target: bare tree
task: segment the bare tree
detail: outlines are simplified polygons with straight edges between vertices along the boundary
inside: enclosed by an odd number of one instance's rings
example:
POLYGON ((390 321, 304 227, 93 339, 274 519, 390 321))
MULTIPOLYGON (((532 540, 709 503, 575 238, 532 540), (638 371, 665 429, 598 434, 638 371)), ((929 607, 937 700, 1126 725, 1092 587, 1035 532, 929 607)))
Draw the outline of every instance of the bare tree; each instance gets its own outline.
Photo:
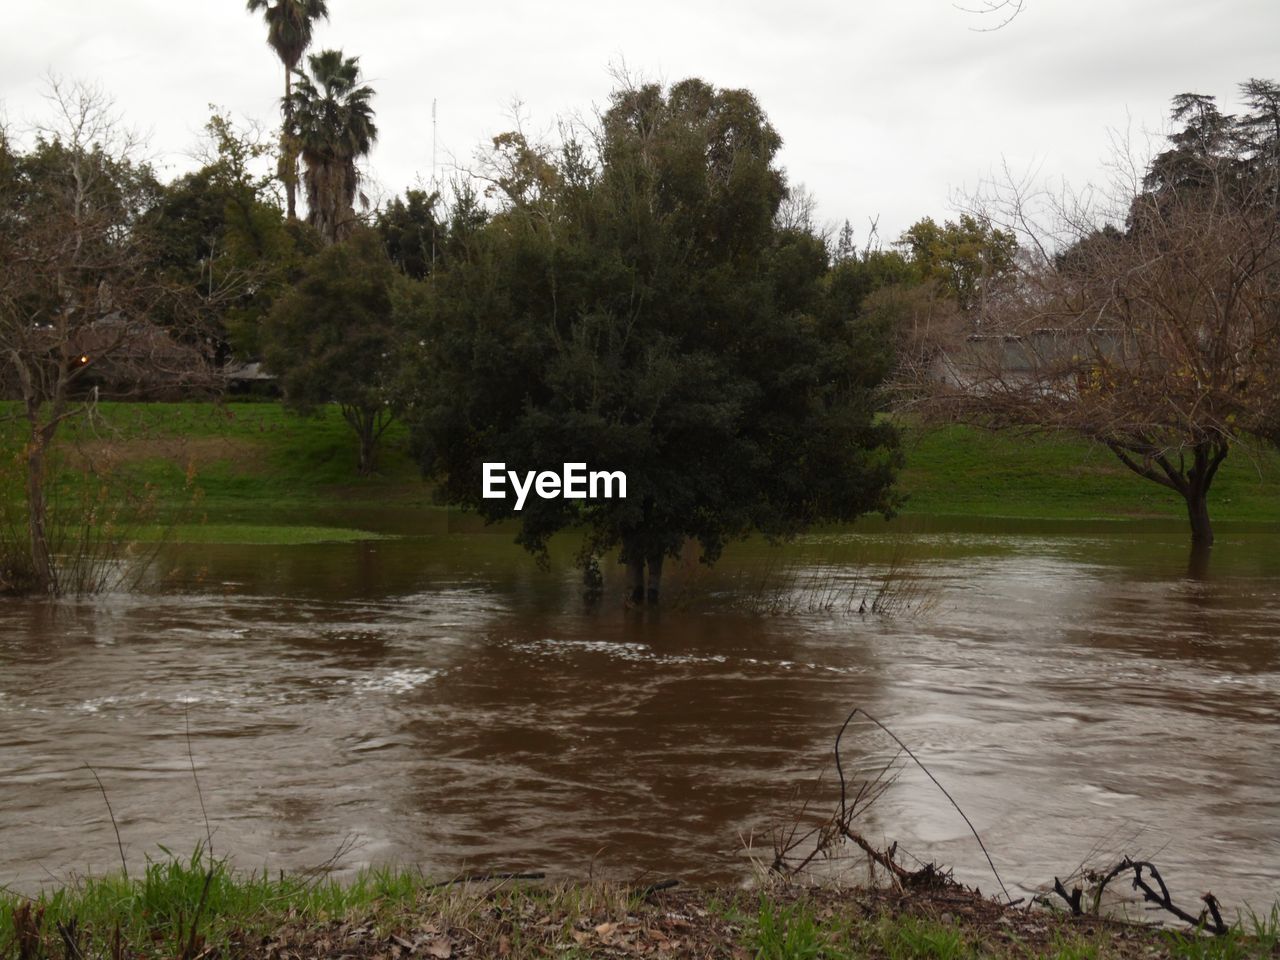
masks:
MULTIPOLYGON (((1056 219, 1022 255, 1020 283, 987 309, 982 331, 948 353, 945 364, 916 369, 914 380, 923 411, 989 426, 1072 432, 1104 444, 1134 473, 1174 491, 1185 500, 1194 544, 1208 546, 1214 541, 1207 500, 1217 471, 1233 446, 1273 428, 1280 414, 1280 220, 1275 213, 1273 175, 1243 174, 1233 157, 1200 156, 1195 178, 1171 179, 1131 194, 1123 223, 1098 224, 1079 205, 1058 204, 1056 219)), ((1024 194, 1014 188, 999 210, 1026 235, 1035 233, 1024 194)))
MULTIPOLYGON (((0 347, 5 393, 21 403, 14 416, 24 424, 25 442, 23 453, 31 582, 38 592, 58 593, 64 588, 52 546, 46 490, 51 446, 62 424, 84 411, 99 392, 92 387, 207 381, 199 353, 149 321, 150 314, 177 294, 155 277, 143 220, 159 190, 140 154, 140 142, 122 127, 108 98, 97 87, 51 81, 48 99, 53 119, 36 133, 34 146, 23 154, 5 139, 0 196, 0 347)), ((164 313, 179 316, 170 301, 164 313)))
POLYGON ((804 231, 821 233, 816 223, 817 199, 804 183, 797 183, 788 186, 775 216, 775 224, 782 231, 804 231))

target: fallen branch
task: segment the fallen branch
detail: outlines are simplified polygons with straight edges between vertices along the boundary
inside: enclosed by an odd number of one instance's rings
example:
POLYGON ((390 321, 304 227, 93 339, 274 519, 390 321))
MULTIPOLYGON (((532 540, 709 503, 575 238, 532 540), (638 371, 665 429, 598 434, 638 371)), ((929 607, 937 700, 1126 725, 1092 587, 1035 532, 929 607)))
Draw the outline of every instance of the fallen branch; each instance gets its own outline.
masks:
POLYGON ((427 885, 423 889, 429 891, 459 884, 512 880, 543 880, 546 876, 544 872, 531 872, 527 873, 494 873, 472 874, 427 885))
POLYGON ((647 885, 641 893, 641 898, 647 898, 655 893, 671 889, 681 884, 681 881, 677 879, 666 879, 661 881, 655 882, 647 885))
MULTIPOLYGON (((1192 914, 1175 903, 1167 886, 1157 867, 1149 861, 1133 859, 1127 856, 1105 873, 1086 874, 1094 882, 1092 914, 1098 912, 1105 889, 1113 880, 1132 869, 1132 888, 1142 893, 1144 901, 1158 907, 1188 924, 1218 936, 1227 934, 1230 928, 1223 920, 1220 904, 1212 893, 1205 893, 1201 898, 1205 905, 1198 915, 1192 914)), ((1061 880, 1055 876, 1054 892, 1066 902, 1074 916, 1085 915, 1082 903, 1083 891, 1076 885, 1069 894, 1061 880)))

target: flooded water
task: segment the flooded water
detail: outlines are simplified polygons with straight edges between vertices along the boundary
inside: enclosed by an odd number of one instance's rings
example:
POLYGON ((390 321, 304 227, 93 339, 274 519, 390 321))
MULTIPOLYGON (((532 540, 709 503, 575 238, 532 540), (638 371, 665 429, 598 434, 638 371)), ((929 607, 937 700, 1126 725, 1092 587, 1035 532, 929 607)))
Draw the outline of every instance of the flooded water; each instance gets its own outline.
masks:
MULTIPOLYGON (((512 869, 727 882, 749 876, 752 856, 770 860, 769 824, 790 817, 792 793, 829 764, 834 733, 854 705, 882 718, 925 762, 972 819, 1014 895, 1067 875, 1085 860, 1144 854, 1158 863, 1177 894, 1190 901, 1209 888, 1226 901, 1270 905, 1280 891, 1280 537, 1223 533, 1208 570, 1189 569, 1183 532, 1080 535, 966 531, 811 536, 779 554, 760 544, 734 548, 712 572, 691 564, 671 573, 662 611, 622 609, 615 584, 601 605, 586 606, 567 562, 542 573, 502 535, 442 534, 376 542, 288 547, 204 547, 172 550, 147 593, 82 602, 0 605, 0 883, 32 889, 54 877, 118 867, 115 836, 91 764, 110 799, 129 860, 193 848, 210 826, 214 848, 245 868, 304 869, 337 857, 339 870, 370 863, 418 864, 431 873, 512 869), (888 612, 861 611, 889 581, 888 612)), ((919 770, 907 766, 862 824, 868 837, 955 867, 958 878, 993 888, 989 871, 962 820, 919 770)), ((885 737, 861 725, 846 738, 846 763, 882 761, 894 752, 885 737)), ((839 794, 828 777, 813 807, 830 807, 839 794)))

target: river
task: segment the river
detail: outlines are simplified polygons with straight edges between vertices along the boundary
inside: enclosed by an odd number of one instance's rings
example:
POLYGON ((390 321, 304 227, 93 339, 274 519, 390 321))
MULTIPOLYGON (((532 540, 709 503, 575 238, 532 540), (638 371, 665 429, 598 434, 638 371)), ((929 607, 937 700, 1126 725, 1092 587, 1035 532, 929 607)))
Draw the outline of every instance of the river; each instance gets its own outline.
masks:
MULTIPOLYGON (((567 551, 542 572, 502 534, 446 533, 341 545, 169 548, 144 591, 83 601, 0 604, 0 883, 23 889, 120 864, 104 789, 131 864, 212 838, 214 849, 247 870, 414 863, 431 873, 507 870, 738 882, 771 856, 770 828, 797 818, 793 795, 828 767, 809 810, 829 810, 839 794, 829 764, 835 732, 855 705, 882 719, 924 762, 972 820, 1014 896, 1126 853, 1153 858, 1182 900, 1211 888, 1225 903, 1268 907, 1280 894, 1280 558, 1276 534, 1222 533, 1208 569, 1188 566, 1184 532, 1011 528, 992 522, 967 529, 814 534, 780 552, 758 543, 732 546, 716 569, 677 563, 662 609, 623 609, 619 577, 598 605, 584 603, 567 551)), ((861 823, 867 837, 955 868, 957 878, 993 889, 991 873, 963 820, 916 766, 899 764, 898 777, 861 823)), ((871 726, 858 723, 845 740, 850 766, 888 760, 893 744, 871 726)))

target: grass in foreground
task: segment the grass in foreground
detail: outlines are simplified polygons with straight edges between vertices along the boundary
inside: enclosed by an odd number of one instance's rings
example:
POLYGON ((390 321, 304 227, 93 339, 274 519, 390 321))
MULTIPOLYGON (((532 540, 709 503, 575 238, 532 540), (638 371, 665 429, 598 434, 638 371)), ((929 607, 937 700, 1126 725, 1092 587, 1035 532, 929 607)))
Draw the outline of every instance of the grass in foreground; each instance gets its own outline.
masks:
POLYGON ((432 883, 414 870, 367 870, 346 884, 323 875, 240 875, 200 850, 186 860, 168 856, 149 864, 143 876, 87 878, 31 899, 0 892, 0 955, 24 960, 90 958, 309 958, 616 957, 639 956, 755 958, 766 960, 869 957, 890 960, 956 960, 981 957, 1074 960, 1261 958, 1278 956, 1278 915, 1215 939, 1093 918, 1074 919, 1038 910, 1009 909, 955 889, 919 893, 771 885, 760 891, 667 889, 600 883, 555 885, 515 880, 432 883))

